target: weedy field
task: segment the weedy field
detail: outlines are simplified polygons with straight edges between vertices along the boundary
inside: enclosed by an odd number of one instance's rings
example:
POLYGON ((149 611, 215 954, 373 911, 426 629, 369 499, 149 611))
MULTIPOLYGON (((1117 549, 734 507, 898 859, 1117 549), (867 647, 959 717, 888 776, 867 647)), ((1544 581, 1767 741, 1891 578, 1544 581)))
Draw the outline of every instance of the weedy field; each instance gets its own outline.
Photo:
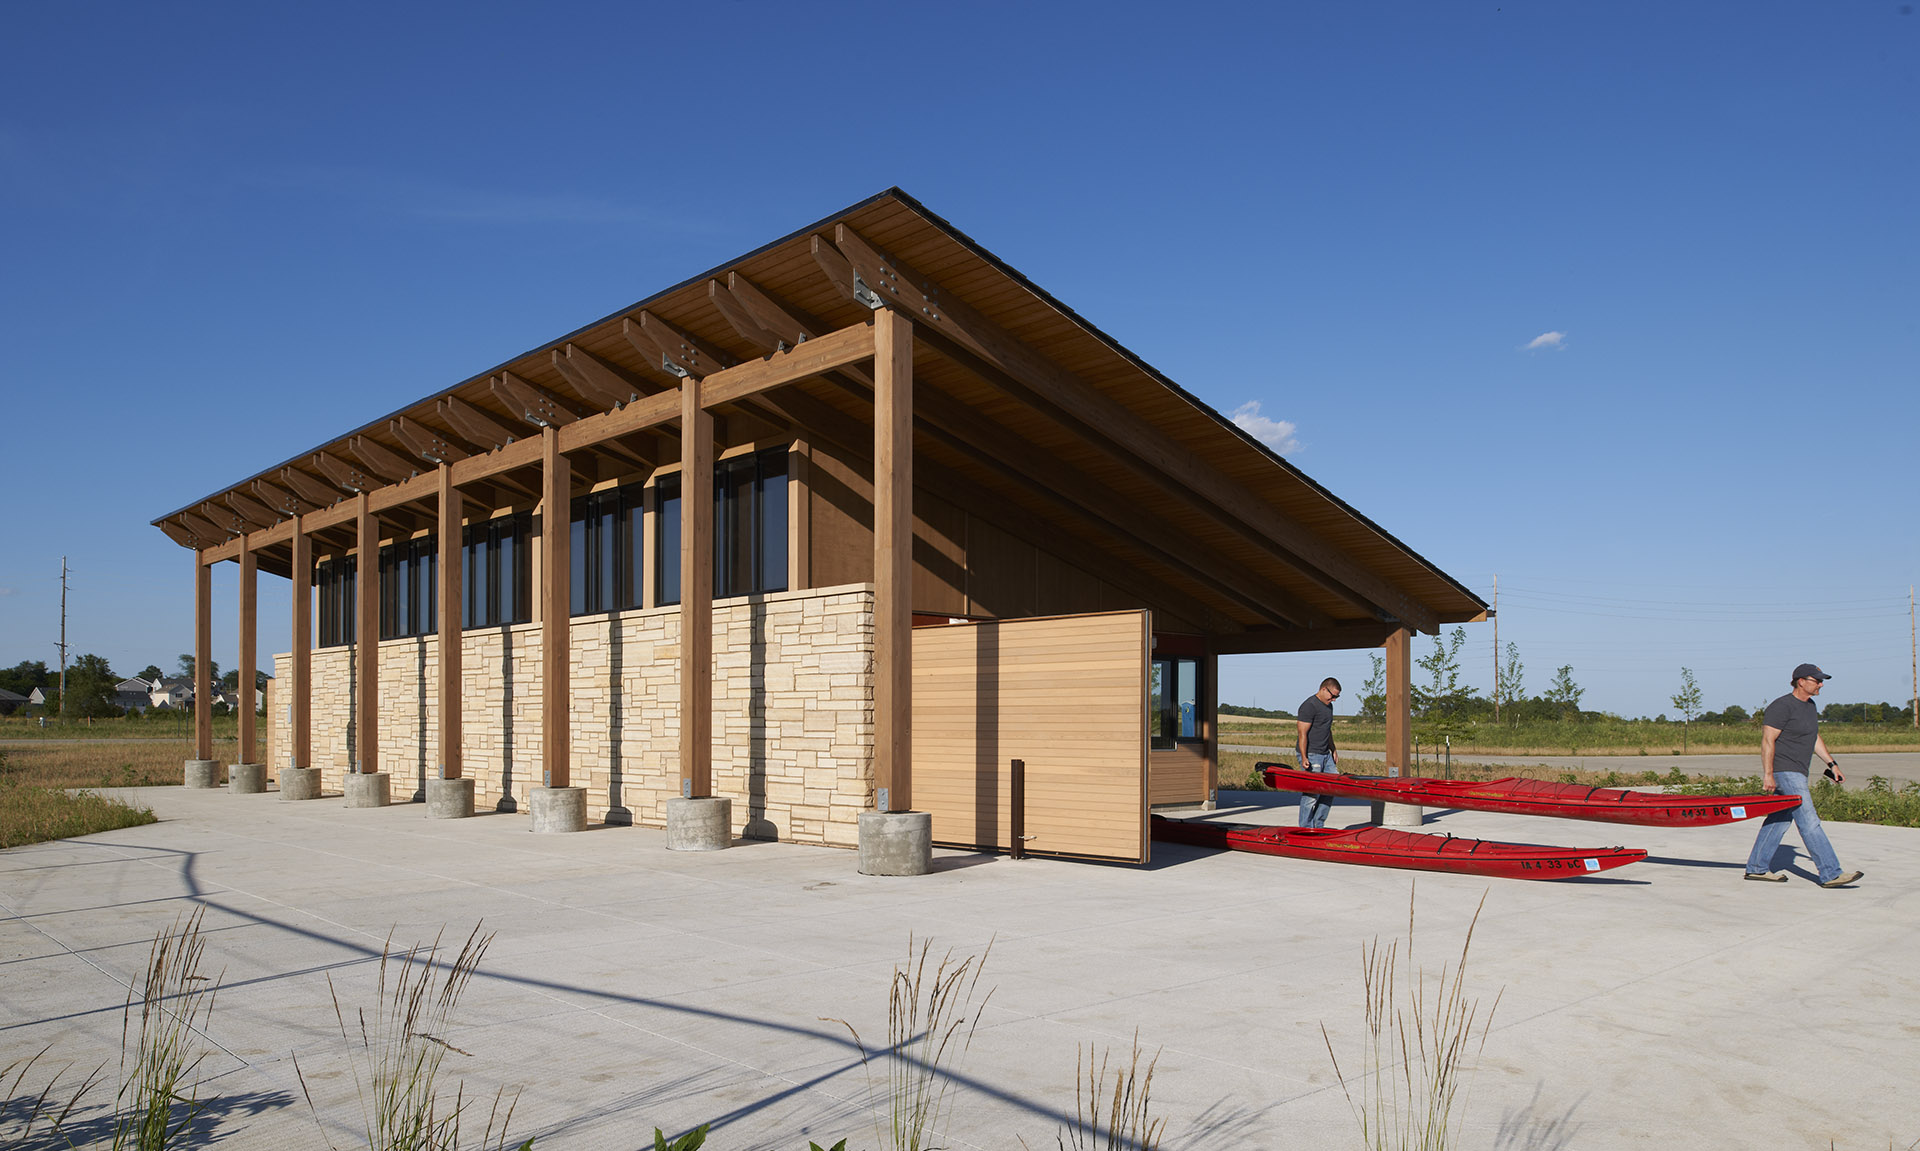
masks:
MULTIPOLYGON (((1426 746, 1435 746, 1449 733, 1455 755, 1642 755, 1718 754, 1756 750, 1760 736, 1754 724, 1692 724, 1684 732, 1681 723, 1606 718, 1542 722, 1456 724, 1448 731, 1416 719, 1413 730, 1426 746)), ((1920 751, 1920 730, 1897 723, 1822 724, 1822 735, 1829 748, 1836 753, 1920 751)), ((1222 743, 1292 746, 1296 728, 1293 720, 1222 715, 1220 725, 1222 743)), ((1334 736, 1339 746, 1353 750, 1383 750, 1385 745, 1385 723, 1350 716, 1335 719, 1334 736)))

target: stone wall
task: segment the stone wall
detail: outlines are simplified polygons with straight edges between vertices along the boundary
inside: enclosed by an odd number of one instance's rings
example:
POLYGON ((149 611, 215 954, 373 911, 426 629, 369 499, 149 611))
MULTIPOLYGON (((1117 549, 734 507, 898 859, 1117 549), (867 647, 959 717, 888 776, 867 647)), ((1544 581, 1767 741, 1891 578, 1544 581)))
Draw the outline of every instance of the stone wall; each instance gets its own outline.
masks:
MULTIPOLYGON (((868 584, 720 600, 714 610, 713 793, 732 799, 736 834, 851 847, 857 842, 857 814, 871 804, 873 728, 873 592, 868 584)), ((571 622, 572 784, 587 788, 590 820, 663 826, 666 799, 679 794, 679 611, 668 607, 574 618, 571 622)), ((464 774, 475 780, 477 810, 526 811, 528 788, 541 782, 541 631, 536 623, 471 630, 463 636, 462 699, 464 774)), ((394 802, 405 802, 438 773, 438 637, 420 637, 380 643, 379 769, 391 773, 394 802)), ((353 762, 353 649, 347 645, 313 651, 312 754, 328 791, 339 791, 353 762)), ((287 693, 281 691, 270 712, 272 747, 289 749, 287 693)), ((291 656, 276 657, 276 675, 286 684, 291 656)))

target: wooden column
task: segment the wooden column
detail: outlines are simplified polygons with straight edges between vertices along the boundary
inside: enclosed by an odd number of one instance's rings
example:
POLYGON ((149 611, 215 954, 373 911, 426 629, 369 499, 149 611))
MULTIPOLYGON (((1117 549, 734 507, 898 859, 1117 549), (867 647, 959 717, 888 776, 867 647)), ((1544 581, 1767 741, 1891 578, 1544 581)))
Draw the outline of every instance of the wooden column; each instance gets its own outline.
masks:
POLYGON ((240 551, 238 693, 240 699, 238 725, 238 762, 250 764, 259 762, 256 734, 255 691, 257 656, 257 557, 243 537, 240 551))
POLYGON ((558 788, 570 787, 570 550, 571 468, 567 457, 560 452, 557 428, 543 428, 542 507, 542 743, 544 787, 558 788))
POLYGON ((912 433, 913 386, 911 321, 890 309, 875 312, 874 431, 875 725, 875 765, 876 809, 883 812, 912 810, 911 744, 913 476, 912 433))
POLYGON ((357 678, 356 711, 356 770, 366 775, 378 772, 379 529, 366 492, 357 495, 356 622, 355 666, 357 678))
POLYGON ((195 657, 194 680, 195 759, 212 760, 211 699, 211 568, 203 554, 195 552, 195 657))
POLYGON ((682 797, 705 798, 711 797, 713 569, 714 535, 714 458, 713 417, 702 405, 702 383, 690 377, 681 383, 681 578, 680 582, 681 674, 680 756, 682 797))
POLYGON ((438 684, 440 773, 442 779, 462 778, 461 718, 463 549, 462 545, 463 503, 460 491, 452 483, 452 469, 444 462, 438 466, 439 491, 438 550, 439 589, 438 594, 439 679, 438 684))
POLYGON ((1411 694, 1411 632, 1403 628, 1393 632, 1385 642, 1386 714, 1386 736, 1385 759, 1388 777, 1396 777, 1405 774, 1410 762, 1411 694))
POLYGON ((1218 689, 1219 657, 1213 640, 1209 637, 1201 668, 1202 686, 1201 708, 1206 759, 1206 776, 1205 789, 1206 801, 1211 804, 1217 801, 1219 756, 1218 689))
POLYGON ((311 768, 311 631, 313 563, 311 541, 304 530, 300 516, 296 515, 292 522, 291 559, 291 677, 283 696, 289 709, 289 728, 288 765, 299 768, 311 768))

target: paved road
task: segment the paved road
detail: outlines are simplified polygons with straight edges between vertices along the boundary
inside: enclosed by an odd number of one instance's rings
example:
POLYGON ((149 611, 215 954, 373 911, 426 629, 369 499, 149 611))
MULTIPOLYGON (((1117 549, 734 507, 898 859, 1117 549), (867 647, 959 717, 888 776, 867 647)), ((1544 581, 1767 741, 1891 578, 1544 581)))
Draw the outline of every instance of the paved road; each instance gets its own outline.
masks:
MULTIPOLYGON (((1502 765, 1535 765, 1629 772, 1653 770, 1663 774, 1678 766, 1684 773, 1729 776, 1759 775, 1758 753, 1743 754, 1616 756, 1526 756, 1458 755, 1455 762, 1502 765)), ((1895 788, 1920 779, 1920 752, 1842 754, 1838 758, 1849 787, 1863 787, 1873 774, 1887 778, 1895 788)), ((1292 748, 1222 743, 1222 750, 1292 759, 1292 748)), ((1382 760, 1382 752, 1355 751, 1342 753, 1341 758, 1349 761, 1382 760)), ((1419 774, 1437 774, 1433 759, 1423 756, 1419 774)))

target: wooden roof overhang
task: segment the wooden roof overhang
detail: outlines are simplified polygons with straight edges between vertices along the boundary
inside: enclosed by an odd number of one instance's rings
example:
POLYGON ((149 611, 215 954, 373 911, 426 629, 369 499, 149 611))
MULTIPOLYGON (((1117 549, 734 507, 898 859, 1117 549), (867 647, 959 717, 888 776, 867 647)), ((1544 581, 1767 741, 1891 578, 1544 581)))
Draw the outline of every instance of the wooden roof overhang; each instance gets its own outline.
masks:
POLYGON ((351 546, 353 495, 365 491, 375 512, 400 527, 427 524, 442 461, 469 501, 481 507, 530 502, 537 491, 541 427, 554 426, 580 485, 676 460, 681 380, 694 378, 727 443, 797 433, 866 459, 872 451, 871 314, 892 307, 914 320, 914 448, 917 485, 1018 537, 1056 552, 1171 618, 1169 629, 1208 633, 1222 652, 1372 647, 1399 626, 1432 633, 1442 625, 1484 618, 1485 602, 902 191, 892 189, 154 520, 157 527, 210 562, 238 557, 243 533, 265 570, 287 574, 293 513, 326 545, 351 546))

